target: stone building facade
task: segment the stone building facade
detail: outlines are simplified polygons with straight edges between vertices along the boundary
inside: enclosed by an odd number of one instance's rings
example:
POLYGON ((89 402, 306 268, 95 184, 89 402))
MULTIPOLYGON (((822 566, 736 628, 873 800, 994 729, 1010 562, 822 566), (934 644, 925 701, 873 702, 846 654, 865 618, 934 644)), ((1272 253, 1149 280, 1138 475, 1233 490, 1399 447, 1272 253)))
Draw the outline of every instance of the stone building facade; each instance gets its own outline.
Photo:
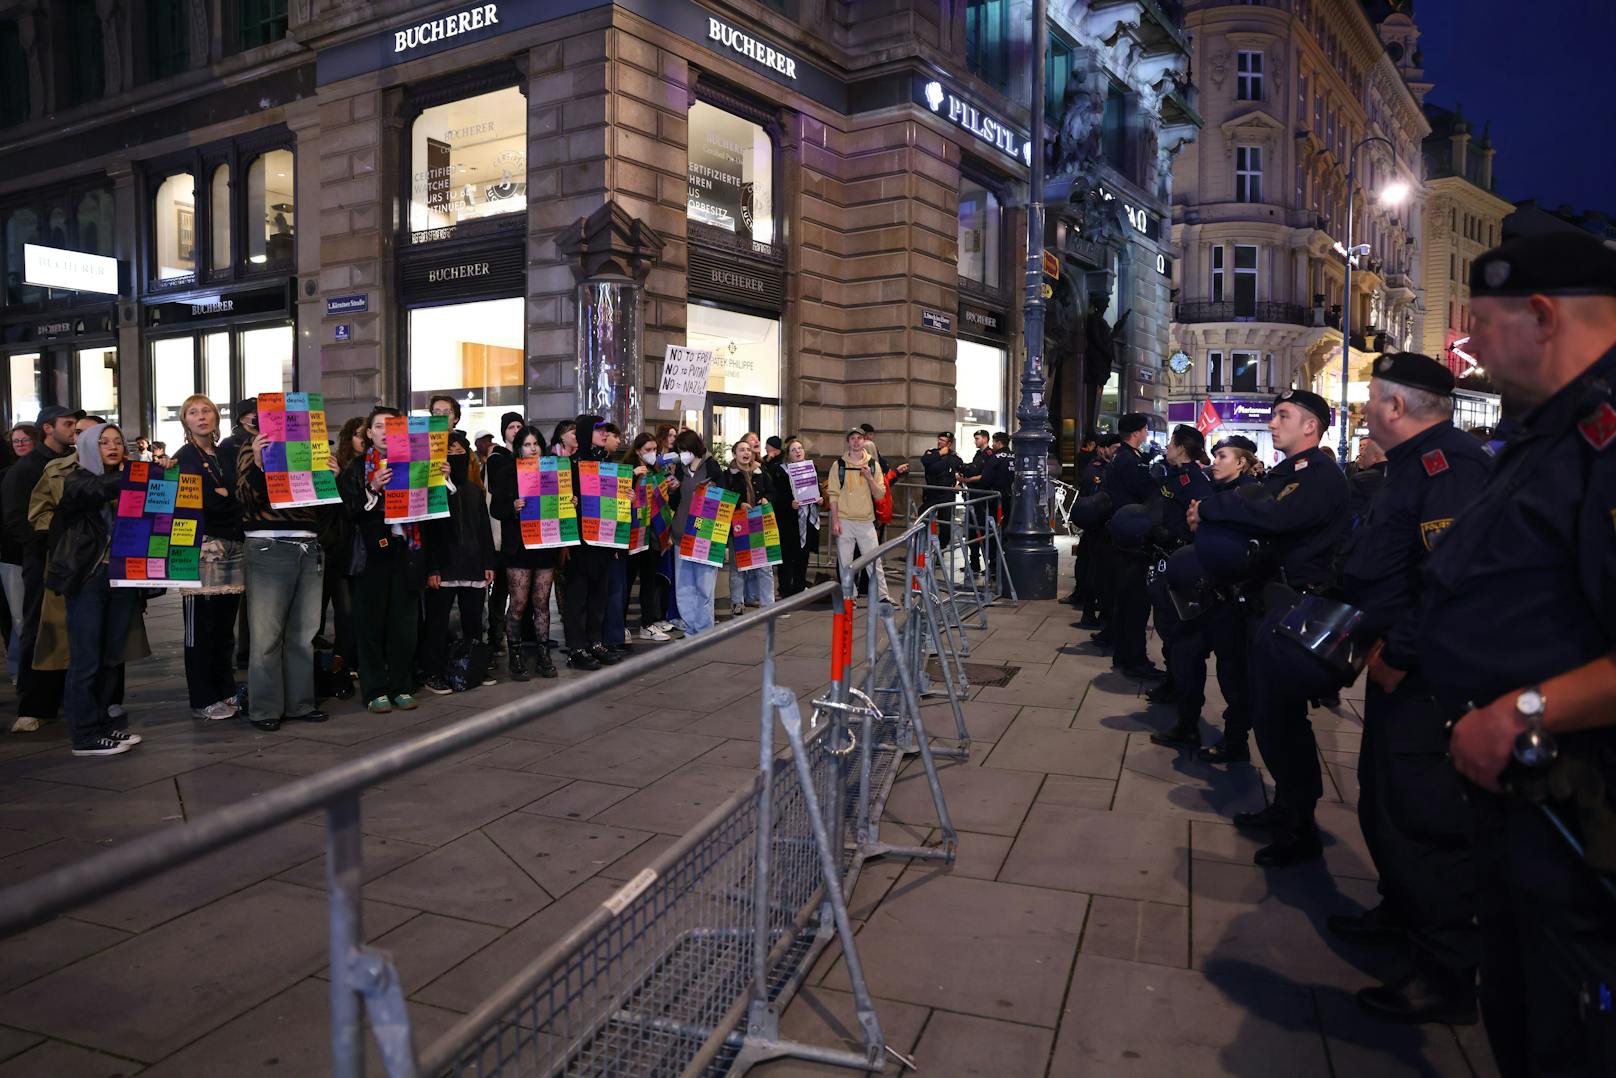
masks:
POLYGON ((1421 306, 1422 165, 1419 147, 1430 128, 1421 110, 1426 84, 1409 4, 1382 0, 1270 0, 1259 4, 1215 2, 1192 4, 1187 15, 1205 127, 1199 140, 1179 158, 1174 172, 1173 242, 1181 249, 1168 369, 1173 419, 1191 422, 1209 399, 1224 421, 1219 433, 1247 433, 1268 453, 1267 404, 1275 392, 1293 386, 1313 389, 1333 401, 1341 400, 1342 298, 1345 281, 1349 158, 1364 138, 1379 137, 1356 153, 1351 245, 1370 245, 1352 272, 1349 398, 1354 416, 1367 396, 1368 366, 1382 350, 1416 348, 1421 306), (1408 183, 1412 196, 1400 206, 1381 205, 1374 196, 1392 179, 1408 183))
MULTIPOLYGON (((0 83, 0 227, 4 232, 4 412, 13 421, 57 400, 86 405, 174 443, 181 399, 198 390, 224 404, 262 391, 320 391, 335 421, 382 401, 420 410, 437 390, 462 400, 465 430, 494 429, 507 410, 547 424, 588 406, 634 426, 683 419, 723 445, 748 430, 803 433, 818 452, 833 452, 848 424, 875 424, 890 456, 919 453, 940 429, 1011 428, 1015 405, 1029 128, 1025 87, 991 85, 976 72, 982 17, 1015 7, 975 0, 713 0, 410 2, 406 0, 137 0, 124 4, 0 0, 0 59, 20 49, 27 62, 0 83), (29 276, 25 245, 116 259, 116 289, 97 293, 29 276), (703 399, 658 392, 669 345, 714 352, 703 399)), ((1027 67, 1025 20, 1005 41, 1006 69, 1027 67)), ((1162 332, 1165 288, 1153 313, 1136 315, 1129 333, 1162 332)), ((1131 61, 1142 79, 1156 66, 1142 46, 1131 61)), ((1064 17, 1097 41, 1103 27, 1064 17)))

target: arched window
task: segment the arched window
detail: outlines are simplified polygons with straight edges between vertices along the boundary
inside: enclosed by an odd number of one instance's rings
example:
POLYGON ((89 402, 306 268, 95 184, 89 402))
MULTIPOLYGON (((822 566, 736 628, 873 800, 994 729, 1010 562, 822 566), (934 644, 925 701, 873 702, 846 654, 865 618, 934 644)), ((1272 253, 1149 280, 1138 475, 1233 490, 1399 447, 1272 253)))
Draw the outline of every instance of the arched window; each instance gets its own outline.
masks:
POLYGON ((211 239, 210 268, 216 271, 228 269, 231 264, 230 168, 228 164, 220 164, 213 169, 210 181, 210 227, 211 239))
POLYGON ((197 268, 195 213, 195 179, 189 171, 168 175, 157 188, 153 201, 153 221, 155 244, 153 263, 158 281, 196 274, 197 268))
POLYGON ((255 157, 248 168, 245 209, 244 253, 249 264, 288 263, 293 259, 295 225, 294 156, 290 150, 274 149, 255 157))

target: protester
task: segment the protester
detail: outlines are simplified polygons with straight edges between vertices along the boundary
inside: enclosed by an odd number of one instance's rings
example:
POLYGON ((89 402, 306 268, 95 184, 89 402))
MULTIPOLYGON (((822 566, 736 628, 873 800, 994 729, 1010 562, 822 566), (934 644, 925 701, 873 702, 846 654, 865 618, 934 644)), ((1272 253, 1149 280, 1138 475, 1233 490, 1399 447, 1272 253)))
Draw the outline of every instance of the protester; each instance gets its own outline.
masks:
MULTIPOLYGON (((338 699, 349 699, 354 693, 354 675, 359 661, 353 609, 353 579, 358 551, 357 532, 349 515, 343 511, 328 511, 318 514, 321 544, 326 556, 320 636, 324 633, 324 603, 329 602, 335 626, 335 635, 329 667, 330 693, 338 699)), ((333 455, 338 474, 365 451, 365 416, 355 416, 344 423, 336 440, 333 455)))
MULTIPOLYGON (((613 548, 607 564, 607 581, 605 607, 603 616, 602 643, 609 655, 621 657, 629 653, 630 647, 626 625, 628 598, 628 569, 629 557, 625 550, 613 548)), ((606 435, 601 447, 608 463, 626 463, 622 448, 622 430, 612 422, 603 422, 599 425, 606 435)))
POLYGON ((549 443, 551 455, 570 458, 577 450, 578 446, 577 424, 575 420, 563 420, 557 423, 549 443))
POLYGON ((353 586, 361 690, 372 714, 414 709, 413 662, 416 649, 421 593, 426 580, 423 529, 420 523, 389 523, 385 518, 385 492, 392 473, 386 458, 386 420, 402 416, 397 409, 383 406, 372 409, 366 420, 366 451, 339 474, 338 485, 345 508, 357 531, 363 553, 363 563, 356 568, 353 586))
MULTIPOLYGON (((758 464, 753 443, 744 437, 732 445, 732 462, 725 479, 725 488, 738 494, 740 500, 735 509, 736 516, 749 513, 754 506, 773 507, 774 492, 769 479, 758 464)), ((729 582, 733 617, 740 617, 747 606, 758 607, 770 605, 774 600, 774 580, 771 568, 767 566, 746 570, 739 569, 736 561, 737 555, 733 541, 730 545, 729 582)))
MULTIPOLYGON (((580 543, 567 549, 567 562, 562 595, 562 610, 568 651, 567 664, 573 669, 592 670, 618 662, 620 657, 604 647, 605 615, 609 600, 611 564, 619 555, 620 551, 583 540, 580 536, 580 543)), ((581 489, 578 464, 588 461, 605 461, 608 457, 609 430, 603 417, 581 413, 568 430, 558 435, 557 441, 565 446, 567 437, 573 440, 574 448, 571 454, 574 498, 581 489)))
POLYGON ((472 440, 475 455, 478 461, 480 469, 486 474, 487 463, 490 455, 494 448, 495 435, 489 430, 478 430, 472 440))
MULTIPOLYGON (((507 542, 503 534, 504 521, 493 509, 493 492, 501 487, 504 480, 503 472, 513 467, 513 446, 518 433, 526 424, 522 414, 507 411, 501 417, 499 438, 489 448, 483 482, 490 498, 491 525, 499 554, 496 569, 503 570, 507 542)), ((496 657, 505 651, 506 614, 509 596, 506 573, 497 570, 488 598, 488 634, 491 654, 496 657)), ((511 476, 511 490, 516 489, 511 476)), ((548 642, 540 639, 541 647, 548 642)))
MULTIPOLYGON (((248 397, 237 402, 232 417, 233 425, 230 435, 222 438, 217 448, 217 455, 226 488, 232 491, 239 491, 238 466, 243 450, 251 445, 258 432, 256 397, 248 397)), ((236 647, 236 664, 238 669, 247 669, 250 650, 248 604, 243 602, 238 617, 236 647)))
POLYGON ((447 452, 450 517, 429 522, 426 538, 427 585, 421 652, 426 689, 440 695, 452 691, 445 673, 449 654, 449 626, 451 607, 459 607, 461 639, 468 645, 482 641, 486 591, 494 580, 496 558, 485 493, 470 442, 462 432, 451 432, 447 452))
MULTIPOLYGON (((0 529, 0 586, 3 590, 10 618, 7 652, 7 669, 10 680, 15 684, 19 679, 18 658, 20 651, 25 608, 25 593, 22 565, 25 547, 21 537, 15 535, 9 526, 0 529)), ((0 474, 0 521, 8 520, 9 516, 5 477, 17 462, 31 454, 40 442, 41 436, 37 427, 30 424, 16 424, 8 434, 8 443, 12 456, 0 474)), ((22 499, 26 513, 26 495, 22 499)))
MULTIPOLYGON (((853 427, 845 437, 846 452, 831 466, 826 486, 830 506, 832 534, 836 539, 838 563, 848 565, 859 555, 875 551, 879 545, 875 530, 875 500, 885 493, 885 482, 874 457, 866 451, 864 431, 853 427)), ((887 584, 879 557, 874 565, 880 601, 890 602, 887 584)))
POLYGON ((783 456, 783 446, 782 439, 776 435, 772 435, 764 442, 764 458, 763 462, 766 467, 778 461, 783 456))
MULTIPOLYGON (((665 616, 667 583, 660 570, 663 550, 655 535, 648 530, 646 548, 630 556, 627 565, 628 583, 638 585, 641 621, 640 638, 664 643, 672 638, 662 623, 665 616)), ((633 468, 634 481, 637 485, 643 476, 651 475, 653 484, 662 473, 658 467, 659 454, 655 436, 649 433, 640 433, 634 440, 626 458, 633 468)))
POLYGON ((781 503, 776 512, 782 548, 782 562, 780 568, 780 596, 788 597, 805 590, 807 583, 807 568, 810 555, 818 549, 821 507, 826 503, 822 495, 817 500, 807 501, 791 496, 789 510, 783 503, 792 490, 790 477, 785 468, 784 463, 800 463, 807 459, 804 444, 797 437, 789 437, 784 444, 784 451, 769 468, 770 477, 781 503))
POLYGON ((122 697, 122 665, 126 658, 148 653, 142 624, 143 597, 140 588, 111 588, 109 574, 110 527, 119 494, 126 448, 122 432, 115 425, 95 424, 79 434, 73 467, 61 469, 62 483, 49 528, 49 561, 44 578, 47 586, 64 597, 69 655, 63 709, 68 721, 74 756, 108 756, 122 754, 141 742, 141 735, 130 733, 113 710, 122 697))
MULTIPOLYGON (((248 668, 248 721, 259 730, 278 731, 283 721, 325 722, 328 715, 315 707, 313 644, 323 592, 323 557, 318 535, 318 513, 315 507, 277 508, 270 501, 262 455, 269 439, 260 432, 241 448, 237 459, 235 493, 242 512, 246 574, 245 607, 250 636, 248 668)), ((330 467, 336 469, 336 457, 330 457, 330 467)))
POLYGON ((30 525, 31 497, 49 462, 74 454, 75 425, 84 413, 59 406, 47 406, 41 410, 35 424, 42 437, 33 450, 7 470, 0 496, 5 508, 5 530, 14 548, 20 551, 23 584, 22 621, 18 651, 18 713, 11 732, 31 732, 39 729, 41 721, 56 717, 60 705, 63 687, 61 674, 34 668, 34 652, 44 598, 43 572, 46 554, 46 536, 30 525))
MULTIPOLYGON (((556 549, 528 549, 523 542, 519 515, 526 502, 519 494, 514 458, 501 464, 493 473, 489 492, 491 513, 501 524, 502 545, 500 559, 503 566, 509 603, 503 634, 508 641, 510 674, 515 681, 530 680, 522 645, 522 622, 529 618, 538 644, 536 652, 536 671, 542 678, 555 678, 557 673, 545 642, 549 639, 551 596, 559 559, 556 549)), ((535 458, 544 456, 545 436, 534 426, 521 425, 512 436, 516 457, 535 458)))
POLYGON ((200 587, 184 590, 184 657, 189 704, 195 717, 214 722, 232 717, 239 711, 233 660, 235 626, 245 582, 243 537, 239 506, 233 492, 226 486, 216 449, 220 417, 217 407, 204 394, 187 397, 179 412, 187 440, 175 457, 182 471, 201 475, 203 521, 200 557, 200 587))
POLYGON ((429 414, 433 416, 443 416, 448 418, 450 431, 456 431, 461 421, 461 406, 457 399, 445 394, 434 394, 429 399, 428 406, 429 414))
MULTIPOLYGON (((723 476, 718 464, 708 456, 707 446, 699 434, 686 430, 678 434, 675 441, 679 464, 675 477, 678 485, 676 491, 677 500, 672 539, 676 548, 684 534, 696 495, 704 483, 723 487, 723 476)), ((675 590, 682 631, 690 637, 713 628, 717 566, 683 559, 675 553, 675 590)))

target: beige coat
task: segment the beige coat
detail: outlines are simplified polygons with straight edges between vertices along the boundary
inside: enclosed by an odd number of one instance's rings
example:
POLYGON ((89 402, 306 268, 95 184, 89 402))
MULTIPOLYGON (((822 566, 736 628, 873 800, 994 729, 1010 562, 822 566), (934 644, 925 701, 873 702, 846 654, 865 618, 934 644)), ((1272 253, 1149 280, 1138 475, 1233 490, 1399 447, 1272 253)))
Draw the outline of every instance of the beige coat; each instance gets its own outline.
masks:
MULTIPOLYGON (((43 593, 40 621, 32 668, 43 671, 64 671, 68 669, 69 655, 65 597, 47 587, 43 593)), ((70 454, 48 463, 30 498, 28 516, 30 524, 36 532, 48 534, 67 474, 78 467, 77 454, 70 454)), ((133 618, 125 640, 121 661, 126 662, 147 657, 151 654, 142 615, 133 618)))

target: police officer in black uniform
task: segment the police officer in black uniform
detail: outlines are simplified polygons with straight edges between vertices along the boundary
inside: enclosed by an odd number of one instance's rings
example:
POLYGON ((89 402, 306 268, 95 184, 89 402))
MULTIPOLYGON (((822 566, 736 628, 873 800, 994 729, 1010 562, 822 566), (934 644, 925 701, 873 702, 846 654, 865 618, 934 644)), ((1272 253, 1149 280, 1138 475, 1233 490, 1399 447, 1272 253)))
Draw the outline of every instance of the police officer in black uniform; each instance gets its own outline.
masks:
MULTIPOLYGON (((1110 566, 1115 584, 1114 607, 1107 630, 1113 649, 1113 668, 1132 678, 1157 679, 1165 676, 1165 671, 1150 662, 1146 649, 1146 633, 1150 610, 1146 586, 1147 556, 1141 552, 1115 549, 1110 566)), ((1145 503, 1156 486, 1139 448, 1147 437, 1147 417, 1141 413, 1127 413, 1120 418, 1118 428, 1121 439, 1108 469, 1103 489, 1110 497, 1114 512, 1127 506, 1145 503)))
MULTIPOLYGON (((1333 564, 1349 526, 1347 482, 1341 469, 1319 447, 1330 420, 1330 408, 1323 398, 1307 390, 1290 389, 1277 396, 1269 424, 1273 444, 1286 458, 1266 473, 1263 483, 1270 498, 1252 499, 1228 490, 1191 506, 1191 524, 1223 522, 1254 537, 1268 538, 1277 562, 1277 581, 1298 592, 1324 591, 1333 584, 1333 564)), ((1279 868, 1319 858, 1323 853, 1313 814, 1323 789, 1316 743, 1308 716, 1308 699, 1319 695, 1318 687, 1292 676, 1282 652, 1276 649, 1273 631, 1286 609, 1261 610, 1262 600, 1254 598, 1247 603, 1255 626, 1250 637, 1249 680, 1252 726, 1275 786, 1274 800, 1265 810, 1235 814, 1234 821, 1238 827, 1271 832, 1275 840, 1256 853, 1256 864, 1279 868)))
POLYGON ((1475 832, 1476 895, 1483 942, 1479 1000, 1491 1047, 1503 1075, 1616 1075, 1616 900, 1605 886, 1616 869, 1616 550, 1616 250, 1581 232, 1516 238, 1476 259, 1471 273, 1472 344, 1476 354, 1522 422, 1495 458, 1491 480, 1427 557, 1417 664, 1452 717, 1450 752, 1468 787, 1475 832))
MULTIPOLYGON (((1172 431, 1166 451, 1162 474, 1146 506, 1156 522, 1151 563, 1147 572, 1147 592, 1156 629, 1162 641, 1166 678, 1146 695, 1150 703, 1171 703, 1178 698, 1178 672, 1173 661, 1174 643, 1181 629, 1177 610, 1168 593, 1165 562, 1173 552, 1191 541, 1192 535, 1187 522, 1188 504, 1212 493, 1212 485, 1202 469, 1207 463, 1204 435, 1193 426, 1181 424, 1172 431)), ((1176 744, 1157 740, 1159 735, 1151 735, 1154 742, 1176 744)))
MULTIPOLYGON (((1106 539, 1103 522, 1093 525, 1084 524, 1075 551, 1074 575, 1075 579, 1074 595, 1081 603, 1082 617, 1071 624, 1074 628, 1100 630, 1110 605, 1107 599, 1109 588, 1103 569, 1106 562, 1106 539)), ((1105 476, 1120 440, 1113 431, 1096 435, 1094 452, 1079 475, 1077 491, 1079 500, 1102 493, 1105 476)))
POLYGON ((1350 541, 1343 572, 1344 599, 1364 613, 1358 639, 1377 643, 1370 662, 1359 769, 1358 820, 1378 873, 1381 904, 1359 916, 1334 916, 1328 921, 1335 934, 1362 942, 1406 942, 1412 946, 1412 968, 1394 982, 1358 992, 1359 1003, 1373 1015, 1394 1021, 1474 1023, 1479 938, 1475 928, 1468 813, 1461 783, 1448 758, 1446 722, 1418 660, 1417 617, 1421 564, 1459 513, 1479 494, 1491 470, 1491 458, 1479 442, 1452 425, 1454 377, 1444 365, 1422 354, 1386 354, 1375 360, 1365 411, 1372 438, 1387 451, 1386 480, 1350 541))
MULTIPOLYGON (((922 492, 922 509, 954 502, 960 474, 965 465, 954 449, 955 437, 950 431, 938 432, 936 446, 925 451, 921 458, 925 488, 922 492)), ((934 516, 939 521, 938 536, 941 547, 945 549, 951 540, 951 515, 945 510, 934 516)))
POLYGON ((970 571, 974 577, 982 573, 982 561, 986 537, 984 516, 988 508, 985 500, 996 464, 992 449, 990 431, 979 429, 973 433, 975 452, 973 459, 960 471, 960 480, 966 498, 969 541, 968 552, 970 571))

